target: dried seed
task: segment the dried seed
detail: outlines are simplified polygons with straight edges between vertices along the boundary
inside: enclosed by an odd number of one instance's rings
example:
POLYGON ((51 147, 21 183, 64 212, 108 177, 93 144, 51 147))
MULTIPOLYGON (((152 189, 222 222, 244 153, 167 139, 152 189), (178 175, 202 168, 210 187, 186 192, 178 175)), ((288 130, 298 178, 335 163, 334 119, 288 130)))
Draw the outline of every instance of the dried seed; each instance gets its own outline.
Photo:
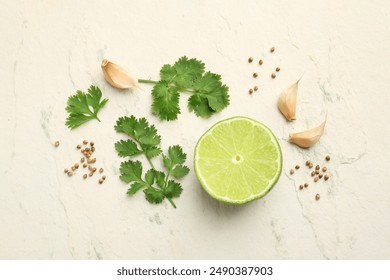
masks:
POLYGON ((249 57, 248 60, 249 63, 253 62, 253 57, 249 57))
POLYGON ((254 86, 254 91, 257 91, 258 90, 258 86, 254 86))
POLYGON ((85 147, 85 152, 89 152, 90 150, 90 148, 88 146, 86 149, 85 147))
POLYGON ((94 167, 90 165, 89 164, 88 168, 90 171, 94 171, 93 170, 94 167))
POLYGON ((104 176, 103 174, 102 179, 105 180, 106 178, 105 174, 104 176))
POLYGON ((94 158, 90 160, 92 162, 90 163, 95 163, 96 162, 96 158, 94 158))
POLYGON ((296 165, 295 168, 296 169, 298 170, 300 167, 300 165, 296 165))
POLYGON ((315 174, 319 175, 318 174, 321 172, 319 170, 315 170, 315 174))
POLYGON ((306 162, 306 166, 309 166, 310 162, 310 160, 307 160, 306 162))
POLYGON ((83 144, 87 145, 85 144, 88 144, 88 142, 89 141, 85 140, 84 139, 83 144))
POLYGON ((91 171, 89 174, 89 177, 92 177, 94 173, 94 172, 91 171))
POLYGON ((83 149, 82 148, 80 152, 83 153, 86 151, 83 149))
POLYGON ((276 78, 276 74, 274 73, 272 73, 271 76, 274 80, 276 78))
POLYGON ((94 145, 91 149, 92 153, 93 152, 95 151, 95 147, 94 145))
POLYGON ((59 147, 60 143, 59 141, 55 141, 54 145, 56 148, 59 147))
POLYGON ((300 185, 299 188, 301 191, 303 189, 303 185, 300 185))
POLYGON ((75 166, 72 166, 71 169, 73 171, 77 170, 76 169, 75 166))
POLYGON ((251 89, 253 88, 249 89, 249 93, 252 94, 253 93, 253 89, 251 89))
POLYGON ((70 171, 66 174, 70 177, 73 175, 73 172, 70 171))
POLYGON ((306 188, 310 185, 306 182, 304 184, 305 189, 306 188))
POLYGON ((323 172, 326 172, 327 171, 327 167, 324 166, 322 169, 323 172))
POLYGON ((80 162, 83 163, 85 162, 85 158, 84 157, 80 159, 80 162))
POLYGON ((313 163, 310 162, 309 167, 310 169, 313 168, 313 163))
POLYGON ((74 166, 77 170, 79 168, 79 164, 77 163, 76 162, 74 166))
POLYGON ((275 50, 275 47, 271 47, 270 51, 272 54, 275 50))
POLYGON ((318 200, 320 199, 320 195, 318 194, 316 194, 315 199, 318 200))
POLYGON ((99 173, 103 173, 104 169, 102 168, 100 168, 99 171, 99 173))
POLYGON ((323 176, 323 174, 321 173, 318 174, 319 179, 321 179, 323 176))
POLYGON ((328 155, 324 158, 328 161, 330 161, 330 159, 331 159, 329 155, 328 155))
POLYGON ((327 174, 324 176, 324 180, 327 181, 329 178, 330 177, 329 174, 327 174))
POLYGON ((93 145, 94 147, 94 142, 92 140, 90 143, 91 148, 93 145))
POLYGON ((317 176, 314 178, 314 182, 318 182, 319 178, 317 176))
POLYGON ((102 184, 104 180, 103 179, 99 179, 99 184, 102 184))
POLYGON ((261 58, 258 63, 260 64, 258 65, 262 65, 263 64, 263 60, 261 58))
POLYGON ((320 166, 318 165, 316 165, 315 169, 318 170, 320 169, 320 166))
POLYGON ((292 168, 290 171, 291 176, 293 173, 294 175, 294 170, 292 168))
POLYGON ((274 70, 277 72, 281 71, 280 70, 280 67, 278 67, 274 70))
MULTIPOLYGON (((79 144, 75 147, 78 149, 81 149, 82 145, 81 147, 81 144, 79 144)), ((83 152, 83 150, 80 151, 83 152)))
POLYGON ((68 169, 66 167, 64 170, 64 173, 68 173, 68 169))
POLYGON ((312 171, 311 174, 312 177, 316 176, 315 175, 315 171, 312 171))
POLYGON ((253 77, 255 78, 258 77, 258 73, 254 72, 256 73, 253 73, 253 77))
POLYGON ((83 166, 83 168, 86 168, 88 166, 87 163, 84 163, 83 166))
POLYGON ((87 178, 87 174, 84 174, 83 177, 83 179, 86 179, 87 178))

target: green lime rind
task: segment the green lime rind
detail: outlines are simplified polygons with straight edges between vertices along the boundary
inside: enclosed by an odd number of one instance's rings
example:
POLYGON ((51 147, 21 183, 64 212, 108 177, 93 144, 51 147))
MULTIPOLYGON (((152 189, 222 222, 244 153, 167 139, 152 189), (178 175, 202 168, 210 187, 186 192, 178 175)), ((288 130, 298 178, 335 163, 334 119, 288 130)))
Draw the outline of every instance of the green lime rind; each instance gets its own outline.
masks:
POLYGON ((267 126, 262 123, 247 117, 241 116, 236 116, 218 122, 206 131, 200 138, 197 143, 195 147, 194 156, 194 167, 196 175, 201 185, 205 190, 208 194, 219 201, 232 204, 244 204, 249 202, 263 197, 268 194, 277 182, 280 176, 282 169, 282 154, 280 146, 275 136, 271 130, 267 126), (220 195, 215 192, 212 186, 209 186, 206 179, 202 176, 199 165, 199 148, 201 143, 207 136, 211 135, 214 130, 219 126, 230 122, 231 123, 235 121, 244 121, 242 120, 250 122, 253 125, 259 127, 266 132, 275 148, 277 152, 277 168, 271 180, 268 180, 266 185, 261 187, 259 192, 255 192, 241 199, 237 199, 225 196, 220 195))

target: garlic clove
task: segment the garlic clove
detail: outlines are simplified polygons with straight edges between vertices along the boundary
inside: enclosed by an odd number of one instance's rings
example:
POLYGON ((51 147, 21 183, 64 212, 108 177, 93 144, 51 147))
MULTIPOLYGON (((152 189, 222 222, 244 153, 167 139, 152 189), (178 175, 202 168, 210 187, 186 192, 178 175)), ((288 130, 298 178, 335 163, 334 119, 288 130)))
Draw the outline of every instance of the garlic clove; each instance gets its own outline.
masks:
POLYGON ((296 119, 296 100, 297 96, 298 84, 299 80, 287 88, 282 91, 278 100, 278 104, 277 104, 280 111, 285 117, 288 121, 291 121, 296 119))
POLYGON ((319 141, 324 131, 325 123, 326 125, 326 119, 323 123, 316 127, 302 132, 291 134, 290 133, 289 140, 290 142, 295 144, 303 148, 308 148, 312 146, 319 141))
POLYGON ((128 89, 136 87, 138 87, 138 79, 129 74, 127 71, 120 66, 108 60, 104 59, 101 65, 104 76, 107 82, 111 85, 116 88, 123 89, 128 89))

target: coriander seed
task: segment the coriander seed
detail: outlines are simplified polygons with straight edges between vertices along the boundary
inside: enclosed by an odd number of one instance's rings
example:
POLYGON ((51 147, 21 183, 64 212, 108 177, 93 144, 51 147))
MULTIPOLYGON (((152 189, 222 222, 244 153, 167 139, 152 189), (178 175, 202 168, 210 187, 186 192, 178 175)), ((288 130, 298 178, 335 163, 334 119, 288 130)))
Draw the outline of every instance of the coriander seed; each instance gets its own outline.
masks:
POLYGON ((321 179, 323 176, 323 174, 321 173, 318 174, 319 179, 321 179))
POLYGON ((79 168, 79 164, 77 163, 76 162, 74 166, 77 170, 79 168))
POLYGON ((272 73, 271 76, 274 80, 276 78, 276 74, 274 73, 272 73))
POLYGON ((304 184, 305 189, 306 188, 310 185, 306 182, 304 184))
POLYGON ((258 86, 254 86, 254 91, 257 91, 258 90, 258 86))
POLYGON ((327 181, 329 178, 330 177, 329 174, 327 174, 324 176, 324 180, 327 181))
POLYGON ((275 50, 275 47, 271 47, 270 51, 272 54, 275 50))
POLYGON ((327 171, 327 167, 324 166, 322 169, 323 172, 326 172, 327 171))
POLYGON ((310 162, 309 167, 310 169, 313 168, 313 163, 310 162))
MULTIPOLYGON (((81 147, 81 144, 79 144, 75 147, 78 149, 81 149, 82 145, 81 147)), ((83 152, 83 150, 80 151, 83 152)))
POLYGON ((249 57, 248 60, 249 63, 252 63, 253 61, 253 57, 249 57))
POLYGON ((83 179, 85 179, 89 176, 86 174, 85 174, 83 175, 83 179))
POLYGON ((261 58, 258 63, 260 64, 258 65, 262 65, 263 64, 263 60, 261 58))
POLYGON ((252 94, 253 93, 253 89, 251 89, 253 88, 249 89, 249 93, 252 94))
POLYGON ((292 175, 294 174, 294 170, 292 168, 290 171, 291 176, 292 175))
POLYGON ((94 147, 94 142, 92 140, 90 143, 91 148, 93 145, 94 147))
POLYGON ((315 175, 315 171, 312 171, 311 174, 312 177, 316 176, 315 175))
POLYGON ((95 147, 94 145, 91 149, 92 153, 93 152, 95 151, 95 147))
POLYGON ((328 155, 325 157, 326 161, 330 161, 330 159, 331 159, 329 155, 328 155))
POLYGON ((102 179, 105 180, 106 178, 105 174, 104 176, 103 174, 102 179))
POLYGON ((85 162, 85 158, 84 157, 80 159, 80 162, 83 163, 85 162))
POLYGON ((99 171, 99 173, 103 173, 104 169, 103 171, 103 168, 100 168, 99 171))
POLYGON ((301 166, 297 164, 295 167, 296 170, 297 168, 297 171, 300 167, 301 166))
POLYGON ((72 166, 71 169, 73 171, 77 170, 76 169, 75 166, 72 166))
POLYGON ((85 139, 83 142, 84 145, 87 145, 88 143, 87 139, 86 141, 85 139))
POLYGON ((315 169, 318 170, 320 169, 320 166, 318 165, 316 165, 315 169))
POLYGON ((303 185, 300 185, 299 188, 301 191, 303 189, 303 185))
POLYGON ((94 173, 94 172, 91 171, 89 174, 89 177, 92 177, 94 173))
POLYGON ((73 175, 73 172, 70 171, 66 174, 70 177, 73 175))
POLYGON ((55 141, 54 145, 56 148, 59 147, 60 143, 59 141, 55 141))
POLYGON ((310 162, 310 160, 307 160, 306 162, 306 166, 309 166, 310 162))
POLYGON ((101 184, 103 183, 103 179, 99 179, 98 183, 99 181, 99 184, 101 184))
POLYGON ((320 199, 320 195, 317 193, 315 197, 316 200, 319 200, 320 199))
POLYGON ((318 175, 320 173, 319 170, 315 170, 315 174, 318 175))
POLYGON ((277 72, 281 71, 280 70, 280 67, 278 67, 274 70, 277 72))
POLYGON ((83 166, 83 168, 86 168, 88 166, 87 163, 84 163, 83 166))
POLYGON ((68 169, 66 167, 64 170, 64 173, 68 173, 68 169))
POLYGON ((253 77, 256 78, 258 77, 258 73, 254 72, 256 73, 253 73, 253 77))
POLYGON ((319 178, 317 176, 314 178, 314 182, 318 182, 319 178))

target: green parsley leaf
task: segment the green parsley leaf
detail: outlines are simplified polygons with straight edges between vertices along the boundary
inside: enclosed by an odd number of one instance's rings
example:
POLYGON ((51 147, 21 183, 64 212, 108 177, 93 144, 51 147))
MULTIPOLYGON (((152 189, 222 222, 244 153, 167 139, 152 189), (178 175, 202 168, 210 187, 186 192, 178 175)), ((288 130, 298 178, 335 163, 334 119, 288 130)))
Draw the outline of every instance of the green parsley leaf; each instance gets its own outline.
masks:
POLYGON ((120 157, 124 157, 133 156, 142 153, 142 151, 138 149, 137 144, 133 141, 129 139, 127 140, 120 140, 119 142, 115 143, 115 148, 117 152, 120 157))
POLYGON ((147 200, 151 203, 153 203, 157 204, 162 202, 165 197, 162 191, 160 190, 158 190, 152 187, 148 187, 148 188, 144 190, 145 196, 147 200))
MULTIPOLYGON (((188 101, 188 107, 190 111, 194 111, 197 116, 208 118, 215 113, 220 111, 229 105, 228 87, 221 82, 221 76, 210 72, 205 72, 205 66, 203 62, 194 58, 190 59, 184 56, 172 65, 164 64, 160 71, 160 76, 161 80, 157 82, 151 81, 155 84, 152 91, 153 104, 152 105, 152 112, 158 115, 161 120, 175 120, 180 113, 179 102, 179 92, 186 92, 192 94, 188 101)), ((144 81, 150 83, 150 79, 144 81)))
POLYGON ((170 146, 166 155, 161 155, 163 164, 167 170, 166 173, 156 170, 151 159, 163 153, 159 147, 161 140, 154 126, 149 124, 145 118, 138 119, 133 116, 129 117, 122 117, 117 120, 115 128, 117 132, 127 134, 131 139, 117 141, 115 148, 120 157, 129 157, 141 154, 145 155, 151 167, 143 176, 142 169, 142 165, 140 161, 126 161, 121 163, 120 168, 120 180, 131 185, 127 192, 131 196, 144 187, 145 198, 151 203, 160 203, 166 198, 176 208, 172 198, 179 197, 182 191, 182 186, 173 180, 170 180, 170 176, 177 178, 181 178, 188 174, 189 168, 184 165, 187 156, 179 145, 170 146))
POLYGON ((152 112, 158 115, 160 119, 165 120, 173 120, 177 119, 177 115, 180 113, 179 102, 179 93, 176 87, 170 85, 165 81, 160 81, 153 87, 152 94, 153 101, 152 108, 152 112))
POLYGON ((120 172, 121 174, 120 179, 126 183, 130 183, 135 181, 138 182, 142 181, 141 177, 142 173, 142 165, 140 161, 135 161, 128 160, 130 161, 123 162, 121 163, 120 168, 120 172))
POLYGON ((79 90, 78 90, 76 94, 68 98, 66 110, 69 114, 65 124, 70 128, 73 129, 81 125, 90 120, 95 119, 100 121, 97 115, 101 108, 107 103, 108 99, 101 100, 102 94, 99 88, 95 86, 90 86, 87 94, 79 90))
POLYGON ((182 192, 182 188, 180 184, 172 180, 169 180, 167 184, 167 186, 164 191, 165 196, 168 198, 178 197, 180 196, 182 192))

